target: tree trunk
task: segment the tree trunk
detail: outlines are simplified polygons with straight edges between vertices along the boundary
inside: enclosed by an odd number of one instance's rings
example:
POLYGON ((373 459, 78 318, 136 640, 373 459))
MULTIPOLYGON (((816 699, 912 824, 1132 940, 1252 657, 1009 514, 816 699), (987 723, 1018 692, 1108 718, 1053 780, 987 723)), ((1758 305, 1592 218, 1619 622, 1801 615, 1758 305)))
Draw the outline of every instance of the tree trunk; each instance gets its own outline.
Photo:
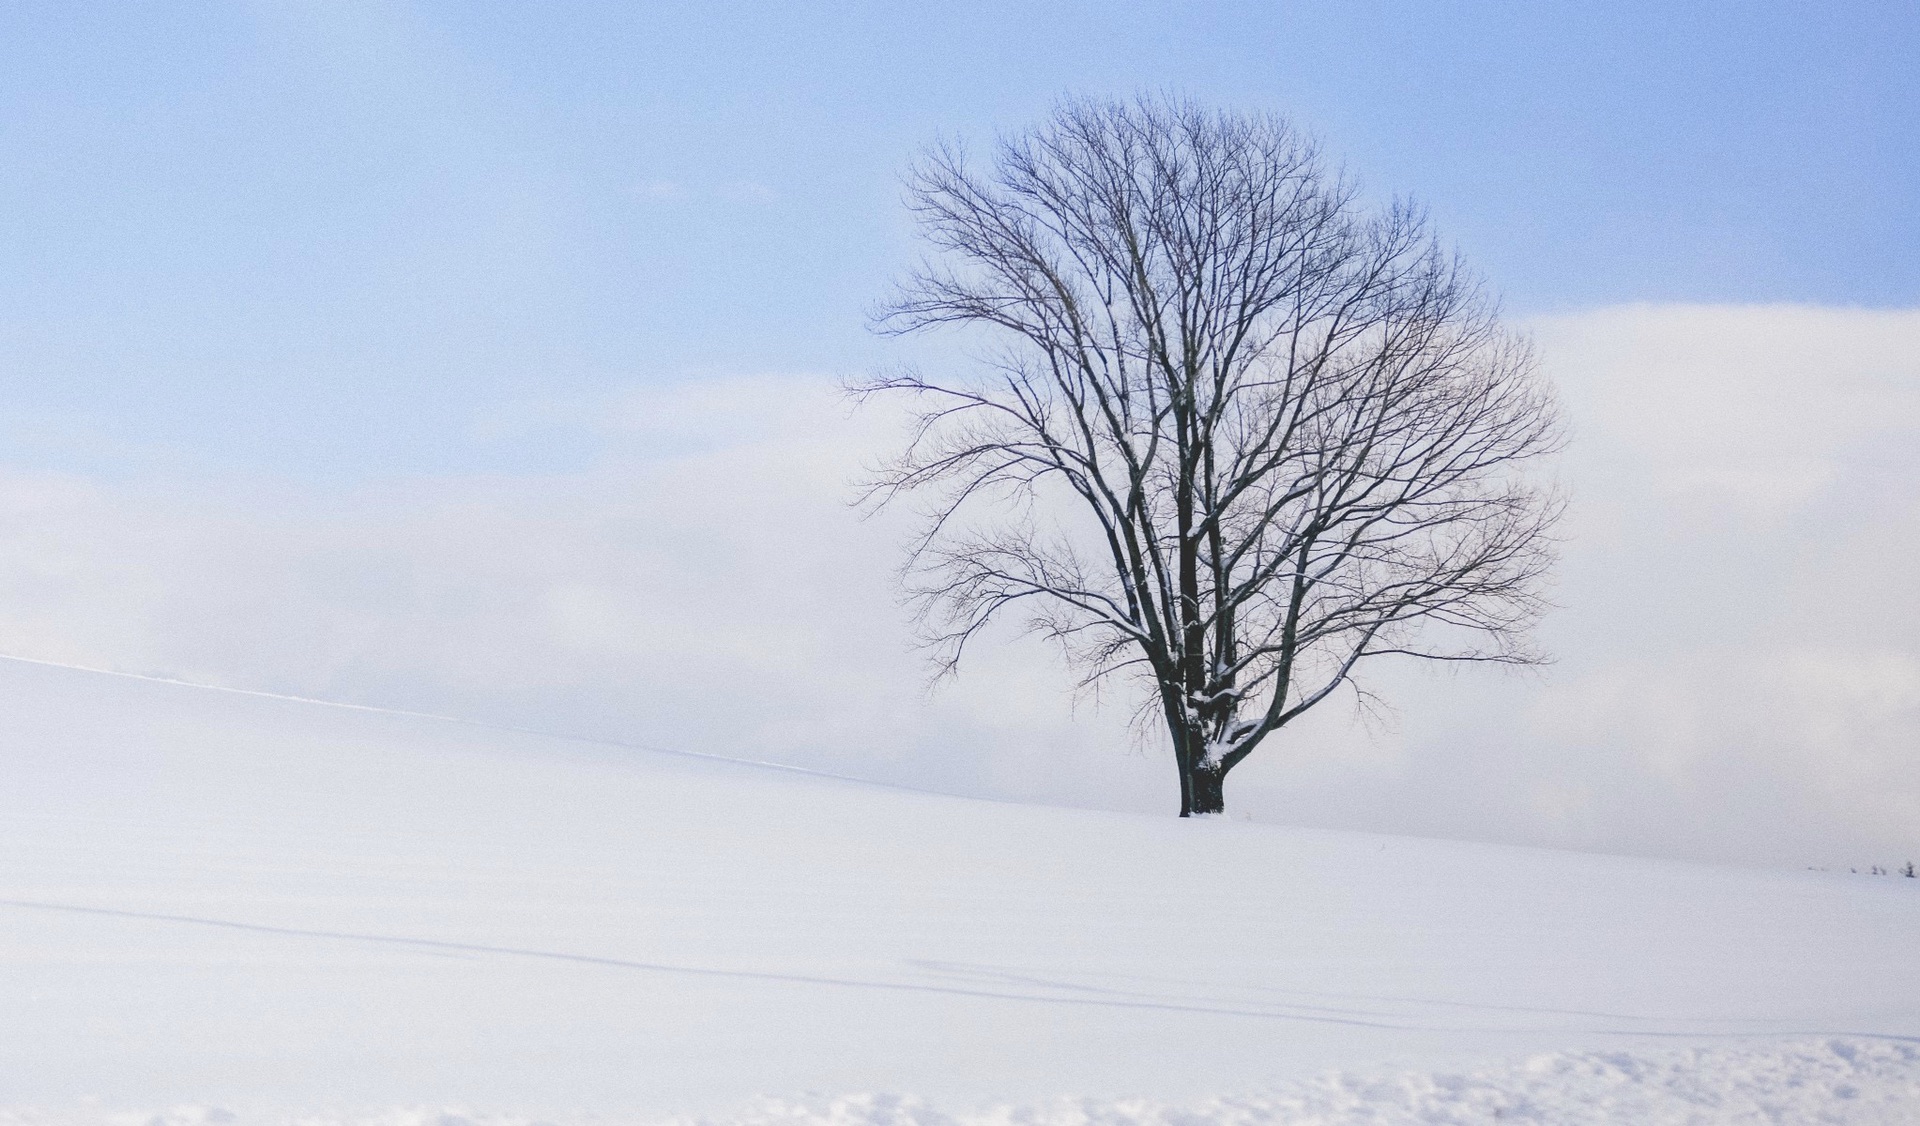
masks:
POLYGON ((1183 790, 1184 805, 1182 816, 1217 814, 1224 813, 1224 778, 1227 771, 1217 763, 1201 765, 1197 763, 1185 771, 1183 790))

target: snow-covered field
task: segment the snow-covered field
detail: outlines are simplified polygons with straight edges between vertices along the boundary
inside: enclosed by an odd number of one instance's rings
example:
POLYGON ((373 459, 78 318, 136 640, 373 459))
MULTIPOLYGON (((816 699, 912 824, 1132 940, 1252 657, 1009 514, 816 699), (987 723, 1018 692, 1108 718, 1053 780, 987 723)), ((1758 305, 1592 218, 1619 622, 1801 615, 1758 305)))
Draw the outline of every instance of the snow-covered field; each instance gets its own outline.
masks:
POLYGON ((359 1122, 411 1126, 707 1120, 867 1123, 1920 1122, 1920 880, 1759 870, 981 802, 724 761, 0 660, 0 1123, 359 1122))

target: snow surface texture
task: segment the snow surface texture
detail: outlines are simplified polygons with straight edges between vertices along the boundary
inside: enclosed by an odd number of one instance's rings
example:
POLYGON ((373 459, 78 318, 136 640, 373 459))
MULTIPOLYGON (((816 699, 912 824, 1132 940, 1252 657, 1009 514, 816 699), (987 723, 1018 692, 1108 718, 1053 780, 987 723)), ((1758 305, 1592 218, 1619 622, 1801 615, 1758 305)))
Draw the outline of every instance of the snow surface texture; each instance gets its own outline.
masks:
POLYGON ((941 1126, 950 1123, 1920 1122, 1920 880, 1736 868, 973 801, 690 756, 608 746, 442 721, 0 660, 0 1108, 0 1123, 208 1126, 223 1122, 442 1126, 683 1120, 941 1126), (906 1096, 751 1100, 800 1092, 900 1091, 906 1096))
MULTIPOLYGON (((1836 1039, 1787 1045, 1698 1047, 1639 1053, 1542 1054, 1516 1066, 1480 1069, 1459 1074, 1331 1075, 1278 1087, 1263 1094, 1171 1105, 1147 1099, 1059 1099, 1037 1105, 947 1113, 918 1098, 886 1095, 768 1099, 720 1116, 668 1119, 657 1126, 1330 1126, 1340 1123, 1410 1126, 1477 1123, 1540 1123, 1555 1126, 1676 1126, 1711 1123, 1794 1124, 1833 1123, 1911 1126, 1920 1112, 1920 1049, 1909 1043, 1836 1039)), ((253 1121, 222 1108, 188 1105, 160 1111, 54 1115, 0 1111, 0 1126, 558 1126, 542 1120, 448 1109, 402 1109, 345 1116, 300 1115, 253 1121)), ((609 1126, 608 1118, 577 1117, 575 1126, 609 1126)))

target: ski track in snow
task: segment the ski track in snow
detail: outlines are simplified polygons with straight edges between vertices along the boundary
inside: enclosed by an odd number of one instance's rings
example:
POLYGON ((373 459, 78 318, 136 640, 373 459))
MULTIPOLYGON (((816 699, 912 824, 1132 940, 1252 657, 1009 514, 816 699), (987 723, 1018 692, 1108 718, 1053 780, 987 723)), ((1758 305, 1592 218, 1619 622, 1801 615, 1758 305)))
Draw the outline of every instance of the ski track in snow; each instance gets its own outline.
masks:
POLYGON ((60 1111, 26 1108, 0 1111, 0 1126, 1243 1126, 1462 1126, 1485 1123, 1533 1123, 1571 1126, 1628 1123, 1638 1126, 1715 1126, 1741 1124, 1838 1124, 1842 1126, 1907 1126, 1920 1120, 1920 1044, 1901 1040, 1848 1038, 1791 1042, 1541 1054, 1522 1061, 1453 1073, 1370 1074, 1338 1072, 1252 1094, 1175 1104, 1140 1098, 1064 1098, 1036 1104, 952 1112, 912 1095, 880 1094, 763 1099, 726 1114, 679 1118, 597 1115, 538 1117, 449 1108, 412 1107, 352 1112, 240 1113, 220 1107, 184 1105, 149 1112, 86 1107, 60 1111))

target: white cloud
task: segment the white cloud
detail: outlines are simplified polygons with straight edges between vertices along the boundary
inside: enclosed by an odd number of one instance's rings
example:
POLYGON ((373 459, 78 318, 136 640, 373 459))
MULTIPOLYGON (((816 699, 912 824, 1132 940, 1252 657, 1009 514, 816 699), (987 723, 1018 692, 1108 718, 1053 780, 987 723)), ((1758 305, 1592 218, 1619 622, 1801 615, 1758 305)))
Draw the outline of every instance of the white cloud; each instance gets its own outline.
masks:
MULTIPOLYGON (((270 486, 131 486, 24 472, 0 474, 0 652, 764 758, 972 792, 1164 811, 1171 806, 1172 773, 1157 750, 1135 748, 1122 707, 1075 709, 1050 652, 1029 642, 987 648, 960 680, 929 696, 890 579, 903 529, 896 519, 863 520, 847 506, 850 479, 899 432, 885 409, 852 416, 826 379, 757 376, 633 390, 600 400, 527 405, 521 425, 577 431, 609 450, 594 471, 565 477, 418 480, 338 495, 270 486)), ((1727 859, 1848 865, 1920 858, 1920 592, 1912 580, 1920 527, 1920 313, 1778 308, 1621 308, 1539 322, 1543 354, 1561 382, 1576 434, 1561 471, 1575 497, 1556 613, 1544 632, 1562 662, 1538 676, 1384 668, 1375 682, 1401 709, 1388 727, 1367 731, 1334 703, 1252 759, 1230 784, 1230 803, 1267 819, 1727 859)))
MULTIPOLYGON (((1910 581, 1920 532, 1920 313, 1796 308, 1616 308, 1537 324, 1544 356, 1560 383, 1575 433, 1561 470, 1574 495, 1555 613, 1543 633, 1560 662, 1536 678, 1441 677, 1394 669, 1386 680, 1406 706, 1400 726, 1361 768, 1346 756, 1307 755, 1292 771, 1268 762, 1242 782, 1293 816, 1333 823, 1725 859, 1844 864, 1920 856, 1920 593, 1910 581)), ((1338 730, 1321 736, 1340 747, 1351 741, 1338 730)))
MULTIPOLYGON (((1576 458, 1587 474, 1629 478, 1672 503, 1728 506, 1743 515, 1791 515, 1887 446, 1886 439, 1910 435, 1920 420, 1920 389, 1913 351, 1920 318, 1914 314, 1798 307, 1628 307, 1543 319, 1535 327, 1569 396, 1580 441, 1576 458)), ((1903 469, 1912 471, 1920 461, 1907 457, 1903 469)))
POLYGON ((292 490, 214 495, 186 488, 133 491, 47 475, 0 475, 0 652, 232 686, 434 711, 638 742, 785 761, 937 786, 1072 799, 1071 785, 1052 783, 1054 756, 1089 752, 1103 737, 1059 697, 1067 682, 1043 651, 989 649, 975 676, 931 699, 890 579, 903 529, 891 518, 863 519, 847 502, 863 461, 890 441, 897 421, 876 410, 854 417, 829 379, 756 376, 631 391, 592 406, 559 404, 544 421, 594 433, 614 451, 595 472, 565 477, 412 481, 338 496, 292 490))

